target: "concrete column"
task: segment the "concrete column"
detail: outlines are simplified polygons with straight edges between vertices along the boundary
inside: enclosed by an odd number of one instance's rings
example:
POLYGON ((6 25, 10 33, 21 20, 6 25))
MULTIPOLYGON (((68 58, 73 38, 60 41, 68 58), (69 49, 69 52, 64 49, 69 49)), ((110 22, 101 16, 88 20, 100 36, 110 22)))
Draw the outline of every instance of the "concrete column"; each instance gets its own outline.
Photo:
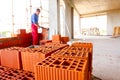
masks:
POLYGON ((81 17, 79 15, 79 34, 81 35, 82 34, 81 31, 82 28, 81 23, 81 17))
POLYGON ((73 37, 73 8, 68 4, 66 0, 64 0, 65 4, 65 36, 69 36, 70 39, 74 38, 73 37))
POLYGON ((60 9, 60 32, 61 36, 65 36, 65 10, 64 6, 61 6, 60 9))
POLYGON ((74 10, 72 6, 71 9, 71 39, 74 39, 74 10))
POLYGON ((81 36, 81 19, 79 14, 74 10, 74 38, 80 38, 81 36))
POLYGON ((49 22, 50 26, 49 35, 49 39, 52 39, 52 35, 57 34, 59 34, 60 30, 60 0, 50 0, 49 3, 49 20, 50 24, 49 22))

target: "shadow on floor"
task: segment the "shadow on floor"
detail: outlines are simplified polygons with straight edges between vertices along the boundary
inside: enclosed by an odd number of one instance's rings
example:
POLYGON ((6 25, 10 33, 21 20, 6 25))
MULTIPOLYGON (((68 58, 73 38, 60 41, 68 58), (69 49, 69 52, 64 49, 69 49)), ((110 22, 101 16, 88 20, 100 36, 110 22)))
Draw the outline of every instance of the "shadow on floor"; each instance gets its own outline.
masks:
POLYGON ((93 75, 92 75, 91 79, 92 78, 91 80, 103 80, 99 78, 93 75))

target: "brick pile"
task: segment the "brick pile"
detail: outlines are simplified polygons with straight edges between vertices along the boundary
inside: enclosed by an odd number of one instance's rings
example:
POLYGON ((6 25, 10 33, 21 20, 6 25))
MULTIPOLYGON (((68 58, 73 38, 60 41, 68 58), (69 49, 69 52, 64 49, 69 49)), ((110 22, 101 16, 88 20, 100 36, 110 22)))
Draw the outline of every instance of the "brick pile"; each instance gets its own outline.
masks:
POLYGON ((34 73, 26 71, 15 69, 6 67, 0 66, 0 80, 35 80, 34 73))
POLYGON ((23 51, 22 50, 21 57, 22 55, 22 60, 23 70, 34 72, 34 66, 37 62, 41 61, 47 57, 52 55, 51 54, 58 50, 63 48, 69 45, 65 44, 60 44, 50 43, 42 46, 40 46, 36 48, 30 49, 23 51))
POLYGON ((0 67, 0 79, 4 80, 5 79, 9 80, 14 79, 27 80, 35 80, 33 79, 40 80, 89 80, 91 79, 92 67, 92 63, 93 47, 92 43, 86 43, 76 42, 78 43, 73 43, 72 46, 68 46, 67 44, 49 43, 46 44, 35 48, 28 48, 16 47, 12 47, 0 50, 0 56, 1 64, 2 66, 11 67, 9 68, 5 68, 0 67), (30 72, 35 72, 35 74, 33 77, 30 73, 29 77, 23 70, 30 72), (16 69, 22 69, 23 72, 17 71, 18 75, 14 74, 16 73, 16 69), (14 69, 9 69, 12 68, 14 69), (34 77, 35 75, 35 79, 34 77), (18 76, 19 75, 21 76, 18 76))
POLYGON ((71 46, 68 46, 64 48, 61 50, 59 50, 53 53, 51 57, 49 57, 44 60, 40 62, 35 65, 35 79, 38 80, 60 80, 58 79, 63 80, 89 80, 91 79, 92 67, 92 58, 93 50, 92 43, 75 43, 71 46))
POLYGON ((11 48, 7 48, 0 50, 0 60, 1 58, 0 62, 1 60, 1 65, 4 66, 6 66, 12 68, 18 69, 22 69, 22 65, 21 56, 21 51, 25 48, 19 47, 9 47, 11 48))
POLYGON ((35 79, 38 80, 88 80, 88 69, 87 71, 88 64, 87 60, 83 59, 68 58, 64 58, 60 57, 62 58, 53 57, 49 57, 47 58, 43 61, 37 64, 39 65, 35 66, 35 79))

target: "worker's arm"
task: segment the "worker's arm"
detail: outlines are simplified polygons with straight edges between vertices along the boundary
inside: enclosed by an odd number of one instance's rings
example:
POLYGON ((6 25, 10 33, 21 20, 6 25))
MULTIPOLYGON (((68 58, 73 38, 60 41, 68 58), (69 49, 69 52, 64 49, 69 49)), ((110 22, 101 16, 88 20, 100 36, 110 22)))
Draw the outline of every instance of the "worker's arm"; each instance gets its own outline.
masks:
POLYGON ((37 23, 35 23, 33 24, 39 28, 40 28, 47 29, 41 26, 37 23))

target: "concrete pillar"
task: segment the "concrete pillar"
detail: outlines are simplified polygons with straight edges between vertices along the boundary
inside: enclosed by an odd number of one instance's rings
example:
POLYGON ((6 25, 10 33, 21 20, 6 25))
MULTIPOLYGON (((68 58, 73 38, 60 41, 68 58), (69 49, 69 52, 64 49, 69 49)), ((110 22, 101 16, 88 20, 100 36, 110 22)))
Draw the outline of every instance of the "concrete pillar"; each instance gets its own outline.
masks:
POLYGON ((49 3, 49 20, 50 28, 49 35, 49 39, 52 39, 52 35, 57 34, 59 34, 60 30, 60 0, 50 0, 49 3))
POLYGON ((65 36, 69 36, 70 39, 73 39, 73 32, 74 34, 73 30, 74 32, 73 27, 73 8, 68 4, 66 0, 64 0, 65 4, 65 36))
POLYGON ((81 17, 79 15, 79 34, 82 35, 81 28, 82 30, 81 21, 81 17))
POLYGON ((72 6, 71 9, 71 39, 74 39, 74 10, 72 6))
POLYGON ((61 6, 60 9, 60 32, 61 36, 65 36, 65 10, 64 6, 61 6))
POLYGON ((79 14, 74 10, 74 38, 80 38, 81 36, 81 19, 79 14))

